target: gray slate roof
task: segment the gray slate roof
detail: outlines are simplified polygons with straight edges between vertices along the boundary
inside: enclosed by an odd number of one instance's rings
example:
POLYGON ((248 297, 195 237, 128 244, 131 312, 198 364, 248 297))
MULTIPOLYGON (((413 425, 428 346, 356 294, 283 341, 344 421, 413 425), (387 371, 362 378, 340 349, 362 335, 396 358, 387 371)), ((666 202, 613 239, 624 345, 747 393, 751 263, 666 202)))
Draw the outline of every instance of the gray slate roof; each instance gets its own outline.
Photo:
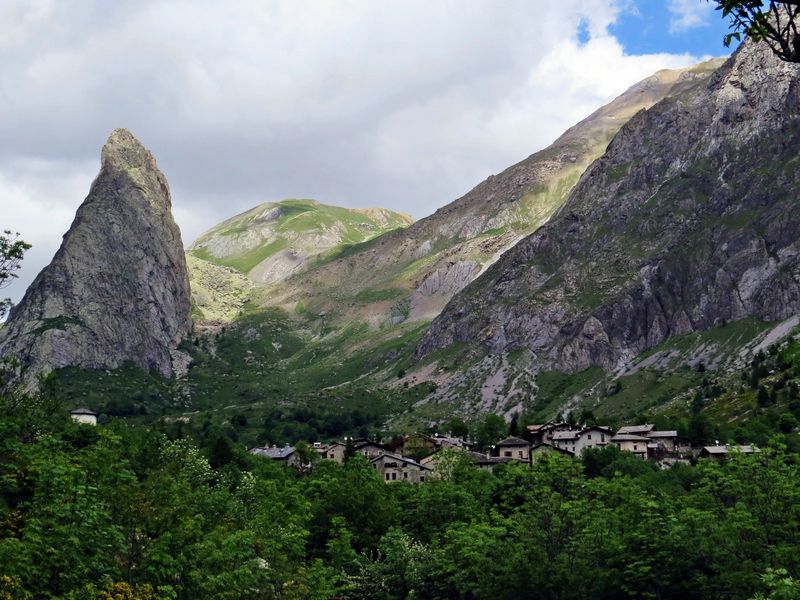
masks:
POLYGON ((631 434, 638 435, 645 434, 651 432, 654 428, 654 424, 645 424, 641 425, 637 425, 625 426, 620 428, 617 433, 620 434, 631 434))
POLYGON ((81 408, 77 408, 73 410, 70 411, 70 415, 86 415, 97 416, 97 413, 87 408, 83 407, 81 408))
POLYGON ((619 434, 619 433, 613 437, 611 441, 614 442, 628 441, 645 442, 650 442, 650 438, 638 435, 628 434, 619 434))
POLYGON ((702 449, 709 454, 714 455, 723 455, 732 452, 739 452, 745 454, 759 452, 759 449, 749 445, 738 445, 740 446, 733 445, 729 446, 725 445, 716 445, 714 446, 706 446, 702 449))
POLYGON ((371 459, 370 462, 374 463, 384 458, 386 458, 400 462, 402 462, 414 467, 417 467, 423 470, 431 470, 430 467, 421 464, 411 459, 392 453, 385 452, 371 459))
POLYGON ((497 446, 530 446, 529 442, 521 438, 512 436, 505 439, 494 445, 497 446))
POLYGON ((286 446, 281 448, 277 447, 258 447, 250 449, 250 453, 259 456, 280 460, 288 458, 295 450, 295 448, 291 446, 286 446))
POLYGON ((671 430, 659 431, 653 430, 648 433, 646 437, 655 438, 675 438, 679 436, 676 430, 671 430))

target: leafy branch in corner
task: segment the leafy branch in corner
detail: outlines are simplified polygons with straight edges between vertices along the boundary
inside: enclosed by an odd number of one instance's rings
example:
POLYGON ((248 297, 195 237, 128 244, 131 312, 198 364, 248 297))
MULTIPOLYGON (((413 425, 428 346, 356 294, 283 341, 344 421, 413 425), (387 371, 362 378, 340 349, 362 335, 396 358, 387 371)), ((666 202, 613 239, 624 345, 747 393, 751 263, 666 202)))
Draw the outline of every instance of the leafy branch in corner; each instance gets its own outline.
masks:
POLYGON ((731 32, 724 37, 724 43, 727 48, 733 40, 741 41, 743 34, 748 36, 756 42, 764 41, 778 57, 787 62, 800 63, 800 37, 798 33, 796 19, 800 13, 800 0, 770 0, 766 2, 759 0, 714 0, 717 4, 716 9, 722 11, 722 16, 730 19, 731 32))

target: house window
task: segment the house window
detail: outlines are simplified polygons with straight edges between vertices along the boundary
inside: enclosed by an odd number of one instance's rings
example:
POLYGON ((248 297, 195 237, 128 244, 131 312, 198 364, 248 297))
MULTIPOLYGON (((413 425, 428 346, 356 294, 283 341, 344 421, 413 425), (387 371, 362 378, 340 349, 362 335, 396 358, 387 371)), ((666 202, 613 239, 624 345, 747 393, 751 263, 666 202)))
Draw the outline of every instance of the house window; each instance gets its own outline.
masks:
POLYGON ((388 480, 390 479, 390 475, 391 474, 387 473, 385 475, 385 480, 389 481, 388 480))
POLYGON ((603 434, 601 434, 601 442, 605 442, 605 435, 603 434))
POLYGON ((592 438, 591 434, 588 434, 587 437, 588 440, 591 440, 592 438))
POLYGON ((408 474, 409 473, 405 472, 403 474, 404 479, 408 479, 408 474))
POLYGON ((392 475, 392 480, 396 480, 397 478, 397 474, 398 473, 394 472, 390 475, 392 475))
POLYGON ((634 444, 634 451, 638 450, 638 445, 636 444, 634 444))
POLYGON ((420 476, 420 481, 423 482, 425 481, 425 476, 423 475, 420 476))
POLYGON ((504 451, 504 456, 509 457, 513 456, 512 455, 512 452, 510 451, 504 451))
POLYGON ((523 456, 523 451, 519 451, 518 454, 521 459, 523 456))

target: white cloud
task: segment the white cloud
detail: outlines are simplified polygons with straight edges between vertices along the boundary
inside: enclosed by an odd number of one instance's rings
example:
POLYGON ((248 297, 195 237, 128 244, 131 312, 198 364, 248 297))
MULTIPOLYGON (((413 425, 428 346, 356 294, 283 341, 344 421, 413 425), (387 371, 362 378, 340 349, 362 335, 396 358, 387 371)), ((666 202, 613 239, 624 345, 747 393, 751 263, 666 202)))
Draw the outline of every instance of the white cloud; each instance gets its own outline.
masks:
POLYGON ((714 11, 714 4, 706 0, 668 0, 667 4, 667 8, 670 14, 669 31, 672 34, 682 33, 693 28, 700 27, 707 25, 711 16, 714 11))
POLYGON ((651 72, 692 62, 692 57, 671 55, 628 56, 606 30, 630 0, 564 0, 535 7, 527 0, 441 0, 302 2, 291 0, 214 2, 187 0, 161 1, 5 0, 0 6, 0 28, 9 34, 0 41, 3 77, 0 81, 0 226, 19 230, 36 245, 24 263, 24 278, 8 290, 17 300, 32 277, 50 259, 99 166, 99 150, 112 128, 127 126, 153 151, 172 185, 175 214, 187 243, 207 227, 258 202, 287 197, 308 197, 348 206, 383 205, 422 217, 463 193, 487 176, 545 146, 565 129, 651 72), (582 22, 590 40, 582 45, 577 35, 582 22))

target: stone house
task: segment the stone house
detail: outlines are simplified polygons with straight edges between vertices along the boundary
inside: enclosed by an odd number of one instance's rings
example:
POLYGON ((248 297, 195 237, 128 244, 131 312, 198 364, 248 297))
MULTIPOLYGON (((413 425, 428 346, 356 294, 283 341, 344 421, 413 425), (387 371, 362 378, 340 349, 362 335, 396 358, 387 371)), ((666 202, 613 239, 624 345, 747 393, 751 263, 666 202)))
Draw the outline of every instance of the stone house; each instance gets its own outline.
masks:
POLYGON ((494 447, 498 457, 507 458, 525 462, 530 462, 530 449, 531 445, 528 441, 521 438, 511 436, 497 443, 494 447))
POLYGON ((563 432, 570 432, 579 430, 581 428, 562 422, 557 423, 549 422, 544 424, 530 425, 526 427, 526 436, 530 439, 532 444, 547 443, 551 444, 555 434, 563 432))
POLYGON ((272 460, 288 466, 299 468, 303 467, 302 463, 296 452, 294 446, 287 446, 281 447, 274 446, 266 447, 258 447, 252 448, 249 452, 254 455, 272 459, 272 460))
POLYGON ((641 425, 633 425, 621 427, 617 432, 618 435, 632 435, 647 436, 650 432, 654 431, 654 424, 643 424, 641 425))
POLYGON ((553 434, 551 444, 559 449, 568 451, 579 457, 585 448, 601 448, 607 446, 611 441, 614 435, 610 429, 599 426, 593 426, 581 430, 565 431, 560 431, 553 434))
POLYGON ((436 450, 437 446, 435 439, 429 436, 418 433, 401 436, 401 437, 389 445, 393 452, 398 453, 404 456, 422 456, 431 454, 436 450))
POLYGON ((364 456, 370 460, 383 454, 392 454, 393 449, 385 445, 367 440, 359 440, 354 443, 355 454, 356 453, 364 456))
POLYGON ((502 456, 492 456, 478 452, 471 451, 467 451, 467 455, 474 464, 480 469, 492 472, 494 467, 500 464, 505 464, 517 460, 510 457, 502 456))
POLYGON ((715 445, 711 446, 706 446, 702 448, 699 454, 699 457, 704 458, 710 458, 720 460, 727 459, 730 455, 738 453, 743 454, 751 454, 760 452, 759 448, 749 445, 715 445))
POLYGON ((646 459, 648 455, 648 444, 652 442, 649 438, 642 435, 638 435, 618 432, 611 440, 611 442, 617 445, 621 450, 630 452, 641 458, 646 459))
POLYGON ((674 430, 658 431, 660 430, 653 430, 645 435, 653 442, 656 453, 661 454, 671 454, 686 453, 691 451, 691 445, 687 440, 678 436, 678 432, 674 430))
POLYGON ((370 462, 385 482, 390 483, 401 481, 412 483, 422 483, 429 479, 432 471, 429 467, 420 464, 415 461, 397 454, 386 453, 383 453, 371 459, 370 462))
POLYGON ((331 460, 339 464, 344 464, 346 445, 341 442, 335 441, 328 444, 323 445, 316 449, 322 459, 331 460))
POLYGON ((437 434, 434 436, 433 440, 438 450, 451 448, 456 449, 466 449, 470 445, 461 437, 441 436, 437 434))
POLYGON ((97 425, 97 413, 94 412, 87 408, 78 408, 70 411, 70 417, 74 422, 84 424, 93 425, 97 425))

